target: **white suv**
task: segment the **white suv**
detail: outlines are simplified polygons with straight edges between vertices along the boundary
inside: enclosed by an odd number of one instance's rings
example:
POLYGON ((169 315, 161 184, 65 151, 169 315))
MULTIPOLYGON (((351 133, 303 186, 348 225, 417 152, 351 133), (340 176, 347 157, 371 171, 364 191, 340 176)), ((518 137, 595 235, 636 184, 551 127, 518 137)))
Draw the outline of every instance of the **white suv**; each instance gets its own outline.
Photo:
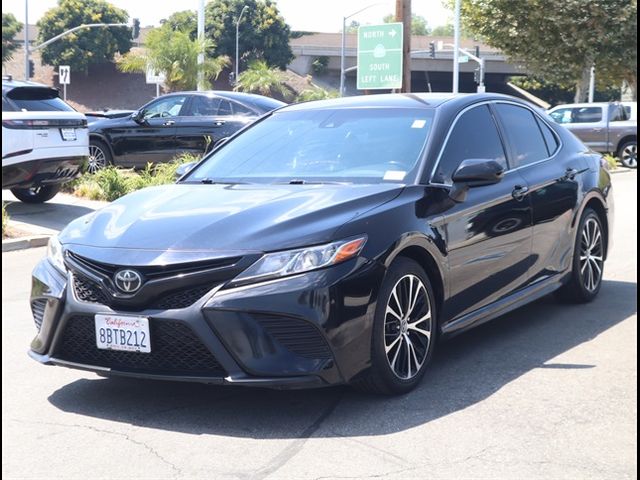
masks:
POLYGON ((86 162, 89 154, 89 141, 86 117, 61 100, 56 89, 30 82, 15 81, 3 78, 2 87, 2 189, 9 188, 15 196, 23 202, 38 203, 51 199, 60 189, 62 184, 78 176, 86 162))

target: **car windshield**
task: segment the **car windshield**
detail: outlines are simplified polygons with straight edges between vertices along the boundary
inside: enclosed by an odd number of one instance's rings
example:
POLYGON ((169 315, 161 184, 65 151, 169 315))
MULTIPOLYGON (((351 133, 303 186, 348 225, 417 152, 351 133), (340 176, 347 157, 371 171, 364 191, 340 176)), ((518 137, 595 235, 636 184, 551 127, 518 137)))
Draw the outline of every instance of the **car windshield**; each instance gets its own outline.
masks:
POLYGON ((417 169, 420 156, 432 125, 434 109, 351 108, 277 112, 268 118, 256 124, 210 155, 208 159, 191 172, 185 180, 189 182, 310 183, 335 182, 358 183, 403 182, 417 169))

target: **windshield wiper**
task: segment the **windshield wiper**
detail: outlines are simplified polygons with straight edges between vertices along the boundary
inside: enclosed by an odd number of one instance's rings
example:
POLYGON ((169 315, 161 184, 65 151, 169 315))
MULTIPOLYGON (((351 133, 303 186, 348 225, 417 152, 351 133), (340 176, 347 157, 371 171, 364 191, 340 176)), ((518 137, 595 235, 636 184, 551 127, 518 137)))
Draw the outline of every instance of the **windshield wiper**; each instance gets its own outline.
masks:
POLYGON ((312 181, 301 179, 292 179, 285 181, 275 182, 275 184, 303 185, 318 185, 322 184, 333 185, 347 185, 353 183, 351 182, 325 181, 312 181))
POLYGON ((214 179, 208 178, 204 178, 200 180, 199 179, 199 183, 206 184, 211 185, 209 184, 218 185, 244 185, 249 184, 248 182, 232 181, 219 181, 214 179))

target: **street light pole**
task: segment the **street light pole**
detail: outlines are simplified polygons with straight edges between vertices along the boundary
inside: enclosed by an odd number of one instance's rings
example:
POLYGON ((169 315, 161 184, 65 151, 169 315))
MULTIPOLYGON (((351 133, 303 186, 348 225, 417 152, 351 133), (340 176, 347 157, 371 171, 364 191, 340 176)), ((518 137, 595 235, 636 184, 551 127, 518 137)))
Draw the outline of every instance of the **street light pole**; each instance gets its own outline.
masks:
POLYGON ((246 4, 242 9, 240 14, 236 23, 236 49, 235 68, 235 72, 234 81, 237 82, 239 73, 239 25, 245 11, 248 7, 246 4))
POLYGON ((460 20, 461 0, 455 0, 454 23, 454 44, 453 67, 453 86, 452 91, 454 94, 459 92, 459 59, 460 37, 460 20))
POLYGON ((25 81, 29 81, 29 48, 28 25, 28 0, 25 0, 25 14, 24 33, 24 37, 25 59, 25 81))
POLYGON ((343 17, 342 35, 341 50, 341 58, 340 81, 340 97, 344 96, 345 90, 345 61, 346 39, 346 21, 350 18, 372 7, 377 6, 383 4, 379 2, 377 3, 371 4, 349 15, 343 17))
POLYGON ((202 91, 204 87, 204 71, 202 70, 202 66, 204 63, 205 58, 204 45, 204 34, 205 20, 204 16, 205 0, 199 0, 199 4, 197 22, 197 29, 198 41, 200 45, 201 50, 198 54, 197 61, 199 68, 197 77, 197 90, 202 91))
POLYGON ((588 103, 593 103, 594 101, 595 87, 595 66, 594 64, 591 68, 590 73, 589 93, 588 94, 588 103))

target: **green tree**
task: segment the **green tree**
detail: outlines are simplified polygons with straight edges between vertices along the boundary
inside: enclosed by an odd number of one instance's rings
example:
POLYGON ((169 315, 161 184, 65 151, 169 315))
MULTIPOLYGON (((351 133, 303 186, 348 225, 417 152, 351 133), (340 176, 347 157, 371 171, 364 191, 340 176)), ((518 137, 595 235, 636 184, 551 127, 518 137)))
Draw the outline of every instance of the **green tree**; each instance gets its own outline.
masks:
MULTIPOLYGON (((113 61, 115 53, 127 53, 131 47, 131 29, 127 27, 110 27, 108 28, 99 28, 83 29, 66 36, 44 48, 42 52, 42 62, 53 66, 66 65, 73 65, 74 70, 88 71, 89 65, 113 61)), ((98 23, 127 23, 128 15, 126 11, 118 8, 103 0, 58 0, 58 6, 47 11, 37 24, 39 28, 38 42, 41 43, 65 31, 83 24, 98 23)))
POLYGON ((118 67, 121 71, 145 73, 149 68, 163 73, 166 79, 165 86, 169 91, 189 90, 196 88, 198 75, 200 71, 204 72, 205 83, 202 88, 211 88, 210 80, 217 78, 222 71, 230 63, 227 57, 214 57, 210 55, 205 55, 205 62, 199 66, 196 59, 201 51, 210 52, 214 49, 210 39, 203 42, 192 40, 187 32, 179 31, 173 31, 167 24, 148 32, 145 43, 146 48, 142 51, 131 52, 118 59, 118 67))
POLYGON ((524 65, 542 79, 560 84, 573 83, 576 89, 575 101, 585 101, 587 93, 591 66, 595 65, 600 78, 618 84, 626 79, 632 87, 635 96, 637 81, 637 0, 627 0, 539 0, 463 0, 463 19, 468 27, 490 44, 524 65))
POLYGON ((297 102, 302 102, 319 100, 330 99, 339 97, 339 92, 336 90, 327 90, 316 86, 312 86, 311 88, 306 89, 299 93, 296 99, 297 102))
MULTIPOLYGON (((454 31, 454 25, 451 23, 447 23, 447 24, 434 27, 431 32, 431 35, 437 37, 453 37, 455 32, 454 31)), ((463 25, 461 25, 461 38, 469 39, 473 38, 473 34, 463 25)))
POLYGON ((355 34, 357 33, 360 26, 360 24, 358 21, 352 20, 350 24, 346 26, 346 28, 345 33, 350 34, 355 34))
POLYGON ((239 74, 234 90, 259 94, 267 96, 278 95, 285 97, 289 96, 290 92, 285 83, 284 72, 276 68, 271 67, 263 60, 254 60, 249 64, 248 68, 239 74))
MULTIPOLYGON (((212 53, 217 56, 223 55, 235 59, 236 22, 244 6, 248 6, 241 20, 239 30, 239 43, 241 55, 240 62, 247 64, 254 60, 264 60, 269 66, 283 69, 294 59, 289 44, 290 28, 280 14, 274 1, 270 0, 218 0, 207 3, 205 10, 205 35, 214 42, 215 47, 212 53)), ((172 14, 165 22, 175 30, 187 31, 193 40, 197 35, 197 18, 194 12, 187 11, 172 14)))
MULTIPOLYGON (((427 20, 423 17, 416 14, 412 14, 411 29, 412 35, 416 35, 420 36, 429 35, 432 30, 428 27, 427 20)), ((396 22, 396 17, 392 14, 387 14, 383 19, 383 23, 392 23, 396 22)))
POLYGON ((2 13, 2 64, 3 64, 12 57, 13 53, 19 46, 14 40, 15 35, 22 29, 22 23, 18 22, 14 15, 10 13, 2 13))

